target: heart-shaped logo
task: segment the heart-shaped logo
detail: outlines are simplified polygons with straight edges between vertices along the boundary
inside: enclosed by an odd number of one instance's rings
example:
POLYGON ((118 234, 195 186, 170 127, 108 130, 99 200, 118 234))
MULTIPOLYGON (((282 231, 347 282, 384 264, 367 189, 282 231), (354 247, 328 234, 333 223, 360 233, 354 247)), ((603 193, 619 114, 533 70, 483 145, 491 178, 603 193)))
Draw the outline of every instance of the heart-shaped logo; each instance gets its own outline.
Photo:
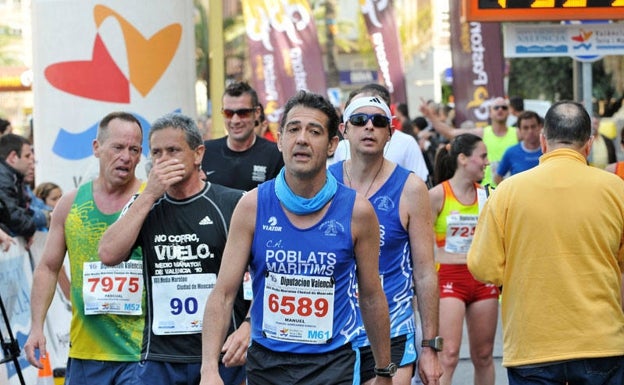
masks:
POLYGON ((94 9, 94 17, 97 28, 109 17, 114 17, 121 26, 125 41, 130 74, 130 81, 143 96, 147 95, 161 77, 173 58, 181 40, 182 29, 180 24, 172 24, 155 33, 151 38, 147 39, 129 22, 118 13, 104 5, 97 5, 94 9))
POLYGON ((96 100, 123 103, 129 103, 129 82, 119 68, 112 59, 101 38, 98 33, 95 40, 91 61, 71 61, 52 64, 45 69, 45 76, 52 86, 74 95, 96 100))
POLYGON ((160 79, 170 64, 180 43, 182 28, 180 24, 171 24, 161 29, 147 40, 134 26, 119 14, 106 6, 96 5, 94 9, 95 24, 99 28, 105 19, 111 17, 115 18, 121 27, 124 39, 129 68, 129 80, 123 73, 110 54, 99 34, 96 35, 92 57, 90 61, 71 61, 52 64, 45 69, 45 78, 56 88, 74 95, 95 100, 122 103, 130 103, 130 92, 129 85, 132 84, 142 96, 146 96, 160 79))

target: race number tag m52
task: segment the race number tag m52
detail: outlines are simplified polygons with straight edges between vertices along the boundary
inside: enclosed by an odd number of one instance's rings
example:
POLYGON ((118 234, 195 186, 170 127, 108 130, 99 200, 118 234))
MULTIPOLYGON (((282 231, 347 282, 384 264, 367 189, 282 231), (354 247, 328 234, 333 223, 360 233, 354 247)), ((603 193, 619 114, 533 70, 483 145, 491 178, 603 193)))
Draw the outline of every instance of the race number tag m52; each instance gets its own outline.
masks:
POLYGON ((335 284, 332 277, 293 275, 284 275, 270 272, 265 281, 265 287, 263 303, 264 313, 262 329, 268 338, 285 341, 313 344, 324 344, 333 336, 333 323, 335 284))
POLYGON ((200 333, 202 329, 202 322, 206 301, 216 282, 216 274, 203 273, 205 274, 195 274, 160 276, 152 277, 152 284, 153 298, 158 300, 158 304, 153 307, 153 317, 152 330, 155 335, 188 334, 200 333))
POLYGON ((83 289, 84 309, 85 315, 107 314, 142 315, 143 278, 142 269, 142 261, 130 260, 114 266, 107 266, 98 261, 83 263, 83 289))

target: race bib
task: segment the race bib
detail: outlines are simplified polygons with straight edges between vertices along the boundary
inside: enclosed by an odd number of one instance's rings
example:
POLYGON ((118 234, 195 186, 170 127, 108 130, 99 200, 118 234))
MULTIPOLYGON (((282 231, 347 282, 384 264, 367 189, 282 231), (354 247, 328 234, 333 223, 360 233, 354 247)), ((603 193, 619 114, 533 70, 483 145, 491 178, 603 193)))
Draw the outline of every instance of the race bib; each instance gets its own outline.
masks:
POLYGON ((99 261, 83 263, 83 289, 84 309, 85 315, 107 314, 142 315, 143 274, 142 269, 142 261, 130 260, 121 263, 115 266, 108 266, 99 261))
POLYGON ((478 218, 477 215, 452 214, 447 217, 447 228, 445 246, 445 251, 451 253, 460 253, 464 254, 468 252, 473 238, 478 218))
POLYGON ((216 274, 195 274, 160 276, 152 277, 152 290, 154 300, 159 302, 153 308, 153 317, 152 330, 154 334, 159 335, 192 334, 201 332, 204 310, 207 299, 216 282, 216 274))
POLYGON ((274 273, 269 273, 265 280, 265 286, 263 302, 264 313, 263 324, 263 331, 267 338, 284 341, 313 344, 325 344, 333 335, 333 323, 335 284, 332 277, 317 277, 297 275, 286 275, 274 273))
POLYGON ((244 300, 251 301, 253 298, 253 292, 251 275, 247 270, 244 275, 243 282, 243 290, 244 300))

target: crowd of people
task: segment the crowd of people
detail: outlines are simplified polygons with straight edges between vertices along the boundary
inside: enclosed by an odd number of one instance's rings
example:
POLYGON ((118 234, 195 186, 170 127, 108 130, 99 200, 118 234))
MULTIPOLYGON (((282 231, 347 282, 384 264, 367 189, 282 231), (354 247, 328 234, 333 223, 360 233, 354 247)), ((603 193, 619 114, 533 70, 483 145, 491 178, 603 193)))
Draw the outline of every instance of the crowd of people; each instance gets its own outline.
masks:
POLYGON ((406 104, 394 105, 386 88, 372 83, 352 92, 340 111, 324 97, 302 90, 288 100, 277 128, 270 128, 256 91, 243 81, 227 85, 220 104, 227 136, 209 140, 210 122, 173 112, 156 119, 147 133, 133 114, 114 111, 102 118, 91 148, 99 163, 98 177, 67 193, 50 181, 34 186, 34 155, 30 141, 6 129, 0 138, 0 243, 6 251, 17 235, 29 240, 36 231, 48 231, 43 254, 34 272, 31 300, 32 329, 24 348, 29 363, 41 368, 39 357, 46 354, 45 320, 57 285, 64 282, 71 294, 72 318, 65 384, 374 384, 453 384, 465 323, 475 385, 495 384, 494 343, 499 311, 502 315, 504 360, 510 384, 584 384, 621 385, 624 381, 624 162, 617 162, 596 123, 580 104, 566 100, 553 104, 544 117, 524 109, 521 98, 493 98, 489 103, 490 125, 455 127, 452 109, 423 100, 419 116, 411 120, 406 104), (143 134, 148 136, 151 167, 144 182, 134 175, 142 153, 143 134), (70 279, 63 277, 66 255, 70 265, 70 279))

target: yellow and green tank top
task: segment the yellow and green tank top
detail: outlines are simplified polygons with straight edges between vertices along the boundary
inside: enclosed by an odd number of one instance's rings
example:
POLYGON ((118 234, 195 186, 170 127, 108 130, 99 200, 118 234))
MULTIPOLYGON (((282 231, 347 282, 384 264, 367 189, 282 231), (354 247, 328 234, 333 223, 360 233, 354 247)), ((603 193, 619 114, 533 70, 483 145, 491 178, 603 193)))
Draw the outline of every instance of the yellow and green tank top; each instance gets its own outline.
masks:
MULTIPOLYGON (((465 205, 458 200, 454 194, 449 181, 447 180, 442 183, 444 198, 441 210, 434 223, 434 230, 437 247, 445 247, 446 251, 457 253, 466 253, 472 241, 479 212, 479 206, 478 193, 475 193, 475 199, 471 204, 465 205), (451 244, 447 244, 448 238, 452 238, 451 244)), ((476 189, 480 188, 479 184, 475 184, 476 189)))
MULTIPOLYGON (((71 273, 71 286, 72 318, 70 332, 70 347, 69 356, 78 359, 127 362, 139 361, 141 350, 144 322, 144 314, 135 316, 110 314, 85 315, 83 295, 83 267, 86 262, 99 262, 98 251, 99 240, 106 229, 117 220, 121 211, 113 214, 104 214, 97 207, 93 198, 92 181, 79 187, 74 201, 65 222, 65 239, 69 257, 71 273)), ((141 252, 139 248, 131 254, 131 259, 141 261, 141 252)), ((145 309, 145 296, 143 292, 142 308, 145 309)))

